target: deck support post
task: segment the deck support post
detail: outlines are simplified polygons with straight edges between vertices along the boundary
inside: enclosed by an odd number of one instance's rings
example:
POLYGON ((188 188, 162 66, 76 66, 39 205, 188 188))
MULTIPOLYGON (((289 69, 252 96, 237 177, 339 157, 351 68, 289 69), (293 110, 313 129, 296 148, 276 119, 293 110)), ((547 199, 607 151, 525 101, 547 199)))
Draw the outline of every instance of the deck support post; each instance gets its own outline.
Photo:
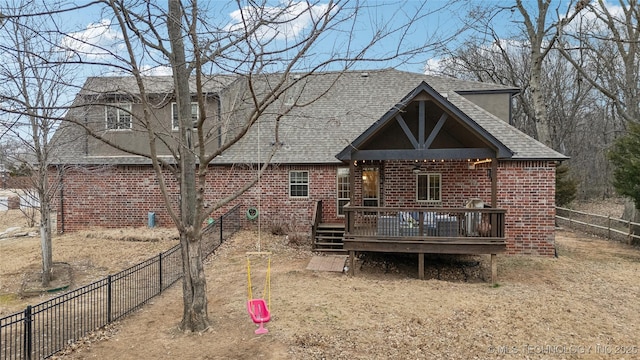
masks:
POLYGON ((349 276, 354 276, 355 270, 355 251, 351 250, 349 252, 349 276))
POLYGON ((424 273, 424 253, 419 253, 418 256, 418 275, 420 280, 424 280, 425 276, 424 273))
POLYGON ((497 283, 497 254, 491 254, 491 279, 492 285, 498 284, 497 283))

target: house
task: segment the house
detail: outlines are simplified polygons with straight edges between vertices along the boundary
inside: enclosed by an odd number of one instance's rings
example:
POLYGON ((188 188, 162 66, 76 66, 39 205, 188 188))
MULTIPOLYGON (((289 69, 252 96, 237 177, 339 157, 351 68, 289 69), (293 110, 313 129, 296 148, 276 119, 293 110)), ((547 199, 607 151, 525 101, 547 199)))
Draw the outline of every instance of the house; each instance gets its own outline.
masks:
MULTIPOLYGON (((385 69, 371 71, 329 72, 303 76, 279 98, 241 140, 234 144, 212 162, 204 197, 212 203, 256 174, 256 165, 272 154, 269 167, 259 183, 230 205, 240 204, 248 222, 258 214, 263 222, 285 221, 305 230, 313 229, 317 248, 344 249, 352 251, 453 252, 527 254, 547 256, 554 255, 555 165, 568 158, 510 126, 512 97, 518 88, 385 69), (278 141, 274 141, 275 123, 279 124, 278 141), (305 104, 282 111, 278 110, 292 104, 305 104), (337 224, 337 230, 327 230, 329 224, 337 224), (454 246, 443 244, 444 240, 458 244, 454 246)), ((85 124, 61 126, 53 140, 59 145, 55 169, 63 184, 56 201, 59 230, 72 231, 95 226, 117 227, 146 225, 148 212, 156 213, 158 225, 171 227, 149 159, 119 151, 118 146, 144 153, 148 150, 145 126, 153 128, 168 145, 175 139, 171 78, 153 77, 146 79, 147 96, 155 99, 151 124, 138 125, 132 115, 143 113, 132 78, 101 77, 88 79, 75 102, 92 106, 79 106, 68 115, 85 124), (112 147, 93 138, 87 129, 97 131, 111 141, 112 147)), ((239 132, 241 125, 235 119, 246 113, 246 82, 241 77, 213 76, 206 82, 207 130, 215 137, 205 145, 214 149, 239 132)), ((167 184, 177 202, 177 184, 167 184)), ((169 156, 169 146, 161 147, 159 156, 169 156)), ((270 85, 267 75, 262 84, 265 89, 270 85)), ((198 115, 198 107, 193 107, 194 120, 198 115)))

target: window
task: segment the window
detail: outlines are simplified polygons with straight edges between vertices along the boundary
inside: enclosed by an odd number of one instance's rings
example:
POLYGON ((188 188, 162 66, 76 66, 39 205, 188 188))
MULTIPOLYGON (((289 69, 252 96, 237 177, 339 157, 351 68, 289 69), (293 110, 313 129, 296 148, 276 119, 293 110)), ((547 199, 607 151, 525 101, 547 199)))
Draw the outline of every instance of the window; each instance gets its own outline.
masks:
POLYGON ((120 130, 131 129, 131 103, 115 103, 105 107, 106 129, 109 130, 120 130))
POLYGON ((337 171, 337 212, 338 216, 344 216, 344 206, 350 202, 350 185, 349 168, 338 168, 337 171))
MULTIPOLYGON (((178 130, 179 128, 177 103, 173 102, 175 103, 172 103, 172 129, 174 130, 178 130)), ((196 128, 197 126, 198 117, 199 113, 198 108, 198 103, 196 102, 192 102, 191 105, 191 115, 193 124, 193 128, 196 128)))
POLYGON ((289 189, 290 197, 306 198, 309 194, 309 186, 308 171, 291 171, 289 174, 289 189))
POLYGON ((441 202, 441 174, 435 173, 421 173, 417 175, 417 193, 416 191, 417 198, 416 200, 420 202, 441 202))
POLYGON ((379 168, 364 168, 362 172, 362 186, 363 206, 371 206, 375 207, 379 206, 379 168))

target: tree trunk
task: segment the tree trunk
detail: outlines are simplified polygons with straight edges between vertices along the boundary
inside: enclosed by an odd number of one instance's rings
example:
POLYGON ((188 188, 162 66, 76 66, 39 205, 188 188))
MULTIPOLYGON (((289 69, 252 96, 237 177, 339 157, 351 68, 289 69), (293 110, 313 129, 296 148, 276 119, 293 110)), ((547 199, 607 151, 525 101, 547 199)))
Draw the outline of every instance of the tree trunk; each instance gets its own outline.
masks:
POLYGON ((531 66, 529 80, 529 84, 532 94, 534 117, 537 135, 537 140, 550 147, 553 147, 550 126, 547 111, 547 106, 542 88, 542 65, 549 48, 552 44, 544 44, 545 37, 546 33, 545 28, 545 23, 547 16, 547 12, 550 4, 550 0, 537 0, 537 6, 538 14, 536 18, 531 18, 527 10, 521 0, 517 0, 515 4, 523 17, 525 28, 531 48, 531 56, 530 54, 531 66))
POLYGON ((530 88, 532 93, 535 121, 537 136, 537 140, 548 146, 553 148, 553 144, 551 136, 549 120, 547 114, 547 108, 542 87, 541 74, 542 76, 542 66, 543 58, 540 49, 533 49, 531 58, 532 60, 532 64, 530 80, 530 88))
POLYGON ((183 279, 183 317, 181 323, 181 329, 187 331, 200 332, 209 328, 210 322, 208 318, 207 307, 206 279, 202 259, 202 254, 199 230, 197 235, 193 233, 184 233, 180 234, 180 239, 182 247, 184 276, 183 279))
POLYGON ((190 72, 187 66, 183 37, 182 21, 183 17, 181 4, 179 0, 169 0, 167 24, 171 49, 171 59, 174 81, 176 102, 178 107, 178 118, 181 143, 179 147, 180 185, 180 223, 178 227, 180 234, 184 273, 183 280, 183 318, 181 324, 181 330, 198 332, 206 330, 210 326, 207 310, 206 279, 202 262, 200 225, 198 221, 198 204, 196 200, 196 162, 192 137, 193 127, 191 115, 191 95, 189 87, 189 80, 190 72))
POLYGON ((40 224, 41 252, 42 250, 42 285, 46 288, 49 284, 51 280, 52 270, 52 251, 51 228, 50 213, 49 204, 45 196, 40 193, 40 211, 41 215, 40 224))

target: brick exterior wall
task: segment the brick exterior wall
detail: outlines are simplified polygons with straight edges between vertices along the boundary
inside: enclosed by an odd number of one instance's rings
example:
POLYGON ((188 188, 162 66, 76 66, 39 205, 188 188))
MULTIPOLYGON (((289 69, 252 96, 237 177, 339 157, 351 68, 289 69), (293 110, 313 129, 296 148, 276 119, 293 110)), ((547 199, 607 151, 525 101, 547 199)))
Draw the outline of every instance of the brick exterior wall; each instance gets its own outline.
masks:
MULTIPOLYGON (((58 193, 53 204, 57 211, 59 230, 74 231, 95 227, 138 227, 147 225, 148 212, 155 212, 157 226, 169 227, 174 226, 163 201, 155 174, 150 166, 117 166, 111 167, 73 168, 65 170, 62 191, 58 193)), ((263 191, 259 199, 257 185, 250 189, 241 197, 213 213, 213 217, 219 216, 235 205, 240 204, 243 215, 251 207, 259 207, 263 226, 267 226, 271 223, 285 222, 299 231, 310 231, 312 213, 316 201, 323 200, 324 222, 341 222, 341 218, 337 218, 336 181, 336 167, 331 165, 297 166, 285 166, 281 165, 270 167, 260 181, 263 191), (290 198, 288 188, 290 170, 300 170, 309 171, 309 198, 290 198)), ((256 171, 245 166, 215 166, 210 169, 205 190, 205 198, 208 204, 213 204, 224 196, 239 188, 248 180, 256 176, 256 171)), ((167 188, 175 208, 179 198, 177 183, 173 181, 167 181, 167 188)), ((247 226, 252 223, 243 216, 247 226)))
MULTIPOLYGON (((497 171, 497 207, 506 210, 505 234, 507 238, 507 254, 515 254, 550 256, 555 255, 555 166, 553 162, 541 161, 509 161, 499 163, 497 171)), ((442 203, 428 204, 415 201, 416 176, 411 172, 415 162, 391 162, 384 164, 382 174, 381 196, 384 200, 383 206, 396 207, 463 207, 470 198, 479 198, 487 204, 491 204, 491 180, 488 175, 488 170, 492 167, 489 163, 476 165, 475 169, 469 169, 467 161, 432 162, 420 163, 422 172, 440 173, 442 178, 442 203)))
MULTIPOLYGON (((163 203, 153 169, 147 166, 121 166, 98 169, 91 171, 85 168, 67 170, 64 176, 63 198, 64 212, 58 211, 59 230, 64 217, 64 231, 73 231, 94 227, 137 227, 147 225, 147 212, 155 212, 158 226, 173 226, 163 203)), ((510 161, 498 163, 498 207, 506 209, 506 236, 508 240, 507 254, 554 256, 555 204, 555 167, 552 161, 510 161)), ((243 215, 250 207, 259 207, 263 226, 273 223, 286 223, 300 231, 310 231, 312 212, 316 201, 323 200, 323 222, 341 222, 343 218, 337 216, 336 181, 336 165, 276 165, 269 168, 261 180, 262 196, 258 197, 258 187, 254 186, 243 195, 212 215, 218 216, 234 205, 240 204, 243 215), (293 170, 309 171, 309 197, 301 199, 289 197, 289 172, 293 170)), ((462 207, 471 198, 479 198, 489 204, 491 200, 491 182, 487 172, 491 164, 477 165, 475 169, 469 169, 467 161, 421 162, 422 171, 442 174, 442 202, 434 204, 417 203, 415 194, 416 178, 412 171, 414 161, 380 163, 380 205, 393 207, 410 206, 462 207)), ((213 166, 208 176, 205 199, 212 204, 239 187, 256 174, 255 170, 245 166, 213 166)), ((361 204, 362 164, 355 168, 355 191, 351 193, 353 204, 361 204)), ((174 203, 178 201, 178 189, 175 182, 168 182, 168 188, 174 203)), ((252 222, 243 217, 246 226, 251 226, 252 222)), ((54 204, 59 208, 59 197, 54 204)))

